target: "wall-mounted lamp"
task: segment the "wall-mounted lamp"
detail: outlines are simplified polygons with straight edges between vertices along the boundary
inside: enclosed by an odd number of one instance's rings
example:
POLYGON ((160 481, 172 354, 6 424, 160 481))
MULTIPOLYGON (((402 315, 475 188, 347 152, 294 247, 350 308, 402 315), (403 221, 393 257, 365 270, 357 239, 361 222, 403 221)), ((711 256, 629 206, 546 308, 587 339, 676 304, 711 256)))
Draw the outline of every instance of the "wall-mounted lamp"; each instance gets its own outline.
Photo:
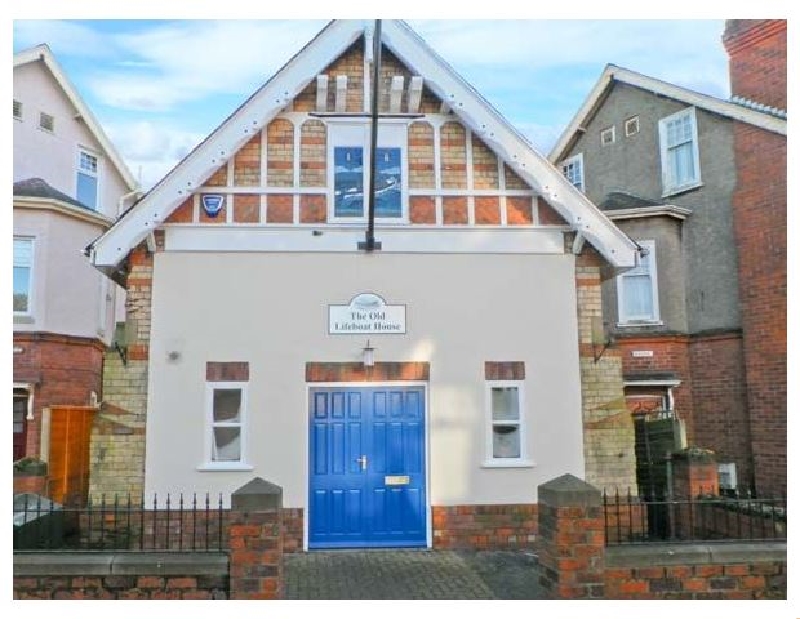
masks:
POLYGON ((368 339, 366 345, 363 349, 363 365, 366 367, 374 367, 374 348, 370 346, 370 342, 368 339))
POLYGON ((600 360, 609 346, 613 345, 614 341, 611 335, 606 333, 603 321, 602 316, 593 316, 591 320, 591 337, 594 360, 595 364, 600 360), (598 354, 598 347, 600 350, 598 354))

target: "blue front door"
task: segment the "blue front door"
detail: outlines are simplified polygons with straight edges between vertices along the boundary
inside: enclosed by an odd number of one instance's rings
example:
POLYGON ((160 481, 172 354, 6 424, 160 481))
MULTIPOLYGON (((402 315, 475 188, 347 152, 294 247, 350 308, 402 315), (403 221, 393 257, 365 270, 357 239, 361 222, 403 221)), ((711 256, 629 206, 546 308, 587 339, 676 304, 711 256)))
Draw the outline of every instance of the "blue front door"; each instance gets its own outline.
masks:
POLYGON ((425 428, 425 396, 423 387, 327 387, 310 389, 310 447, 309 548, 360 547, 409 547, 426 545, 425 428))

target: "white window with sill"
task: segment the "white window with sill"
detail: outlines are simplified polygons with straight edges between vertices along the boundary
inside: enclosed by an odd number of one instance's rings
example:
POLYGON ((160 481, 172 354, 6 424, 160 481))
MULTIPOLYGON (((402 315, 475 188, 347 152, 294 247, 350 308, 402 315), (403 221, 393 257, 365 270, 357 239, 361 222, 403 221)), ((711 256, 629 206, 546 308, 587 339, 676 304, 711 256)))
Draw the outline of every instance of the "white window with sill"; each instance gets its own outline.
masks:
POLYGON ((701 180, 696 115, 695 108, 688 108, 664 118, 659 121, 659 135, 662 171, 662 181, 663 195, 666 196, 700 186, 701 180))
POLYGON ((250 470, 246 460, 246 424, 247 402, 247 382, 207 382, 206 387, 207 413, 206 448, 205 464, 201 466, 201 470, 250 470))
POLYGON ((638 241, 638 244, 646 250, 644 257, 637 251, 636 266, 618 276, 617 281, 618 310, 619 322, 622 325, 659 323, 660 319, 659 314, 655 241, 638 241))
POLYGON ((15 317, 28 317, 32 315, 33 252, 34 242, 33 238, 14 237, 13 244, 13 312, 15 317))
MULTIPOLYGON (((364 222, 368 216, 368 199, 370 175, 370 127, 369 123, 330 122, 328 127, 329 143, 328 160, 333 163, 329 168, 329 186, 332 192, 329 201, 331 211, 329 221, 346 222, 364 222)), ((376 221, 387 223, 402 223, 407 221, 408 179, 406 150, 407 136, 407 127, 405 123, 386 123, 381 125, 378 135, 378 144, 376 152, 377 163, 375 215, 376 221)))
POLYGON ((484 467, 528 467, 533 465, 526 452, 526 438, 524 413, 523 380, 488 380, 486 384, 486 401, 488 428, 487 453, 484 467))
POLYGON ((582 153, 571 157, 562 162, 561 167, 563 173, 570 183, 582 192, 584 191, 584 174, 582 153))

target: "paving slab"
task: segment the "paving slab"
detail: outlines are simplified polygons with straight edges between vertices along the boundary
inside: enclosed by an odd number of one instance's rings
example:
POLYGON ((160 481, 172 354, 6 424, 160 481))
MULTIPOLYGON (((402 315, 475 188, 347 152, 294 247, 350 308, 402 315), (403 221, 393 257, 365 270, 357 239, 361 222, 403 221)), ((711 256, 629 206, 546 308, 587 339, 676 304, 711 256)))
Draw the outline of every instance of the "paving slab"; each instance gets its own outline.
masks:
POLYGON ((533 553, 520 551, 376 550, 339 550, 335 551, 312 551, 284 556, 285 595, 287 599, 324 599, 333 600, 356 599, 434 599, 449 600, 472 599, 539 599, 542 595, 539 583, 538 561, 533 553))

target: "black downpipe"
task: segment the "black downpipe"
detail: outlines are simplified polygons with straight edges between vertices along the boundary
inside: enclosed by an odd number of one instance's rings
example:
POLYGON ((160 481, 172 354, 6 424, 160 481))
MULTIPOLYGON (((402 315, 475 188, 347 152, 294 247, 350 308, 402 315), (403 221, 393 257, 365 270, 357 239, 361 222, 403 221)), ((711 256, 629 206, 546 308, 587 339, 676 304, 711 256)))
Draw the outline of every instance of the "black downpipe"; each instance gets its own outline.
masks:
POLYGON ((371 119, 370 179, 369 184, 368 226, 365 235, 365 241, 358 244, 358 249, 363 249, 369 252, 381 248, 381 243, 375 241, 374 234, 375 200, 375 182, 377 174, 377 143, 379 108, 379 91, 381 71, 381 19, 376 19, 373 40, 373 73, 371 119))

